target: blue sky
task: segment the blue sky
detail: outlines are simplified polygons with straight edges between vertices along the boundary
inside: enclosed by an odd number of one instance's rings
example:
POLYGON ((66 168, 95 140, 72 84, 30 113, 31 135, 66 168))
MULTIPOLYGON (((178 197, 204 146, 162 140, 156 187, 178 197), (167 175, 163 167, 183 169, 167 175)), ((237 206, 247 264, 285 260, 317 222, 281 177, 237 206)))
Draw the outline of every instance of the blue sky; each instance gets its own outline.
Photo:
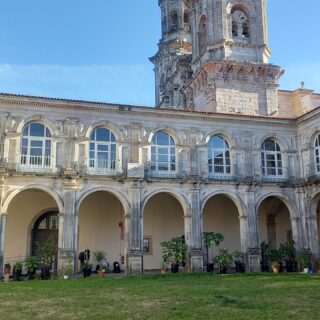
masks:
MULTIPOLYGON (((46 0, 0 0, 0 92, 4 92, 44 96, 141 105, 154 105, 154 82, 153 67, 148 58, 156 52, 160 33, 160 11, 158 7, 158 0, 46 0)), ((271 62, 285 68, 286 72, 281 81, 281 89, 295 90, 299 86, 301 81, 305 81, 305 86, 320 93, 320 47, 318 22, 320 9, 320 0, 269 0, 268 12, 269 20, 269 44, 273 53, 271 62)))

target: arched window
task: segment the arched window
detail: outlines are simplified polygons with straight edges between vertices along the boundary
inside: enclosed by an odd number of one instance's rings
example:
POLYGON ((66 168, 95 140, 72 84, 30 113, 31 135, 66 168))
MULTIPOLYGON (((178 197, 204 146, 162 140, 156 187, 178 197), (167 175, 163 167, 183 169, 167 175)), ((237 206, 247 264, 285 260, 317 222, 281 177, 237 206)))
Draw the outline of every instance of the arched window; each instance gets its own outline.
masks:
POLYGON ((178 16, 176 12, 172 12, 170 15, 170 32, 176 32, 178 29, 178 16))
POLYGON ((109 130, 105 128, 98 128, 91 133, 90 142, 89 167, 89 169, 97 172, 101 171, 104 172, 110 170, 116 170, 116 139, 114 134, 109 130))
POLYGON ((283 176, 282 158, 280 146, 279 147, 278 143, 271 139, 266 139, 262 144, 261 149, 262 171, 263 175, 266 176, 283 176))
POLYGON ((232 34, 233 38, 242 39, 247 39, 250 37, 249 26, 249 20, 246 14, 241 10, 236 8, 232 12, 232 34))
POLYGON ((198 35, 199 52, 200 54, 204 51, 206 47, 207 35, 207 25, 206 27, 207 21, 206 16, 202 16, 200 20, 199 27, 199 37, 198 35))
POLYGON ((225 139, 218 135, 213 135, 208 144, 208 159, 209 175, 228 175, 231 173, 230 156, 230 152, 228 143, 225 139))
POLYGON ((319 173, 320 171, 320 134, 319 134, 316 139, 315 144, 315 160, 316 172, 319 173))
POLYGON ((170 135, 165 132, 159 132, 152 138, 151 153, 151 171, 168 172, 173 172, 176 170, 175 149, 175 143, 173 139, 170 135))
POLYGON ((40 123, 31 123, 26 126, 23 130, 21 143, 20 156, 20 165, 28 167, 50 167, 51 163, 51 150, 52 146, 51 137, 51 132, 47 127, 40 123))

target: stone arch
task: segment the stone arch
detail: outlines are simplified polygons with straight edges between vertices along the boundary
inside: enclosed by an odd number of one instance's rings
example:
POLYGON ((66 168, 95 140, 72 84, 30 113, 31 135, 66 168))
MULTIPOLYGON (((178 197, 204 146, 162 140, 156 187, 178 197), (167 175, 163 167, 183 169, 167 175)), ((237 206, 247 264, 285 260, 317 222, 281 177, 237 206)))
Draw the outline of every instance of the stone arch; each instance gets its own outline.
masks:
POLYGON ((31 184, 33 185, 29 185, 15 189, 8 193, 5 197, 2 208, 2 212, 7 213, 9 205, 14 198, 14 197, 20 193, 27 190, 35 189, 43 191, 51 196, 55 201, 58 207, 59 211, 59 212, 63 213, 64 211, 64 206, 63 202, 61 198, 56 191, 52 189, 49 187, 36 184, 31 184))
POLYGON ((170 27, 170 32, 176 32, 178 30, 179 22, 179 16, 177 11, 176 10, 172 10, 170 13, 169 17, 170 25, 169 23, 170 27))
POLYGON ((40 123, 47 127, 50 131, 52 136, 54 135, 58 135, 58 129, 54 124, 53 122, 40 116, 33 116, 22 120, 18 125, 17 128, 17 133, 22 134, 22 132, 25 127, 26 126, 32 123, 40 123))
POLYGON ((206 136, 205 140, 205 144, 208 144, 210 140, 213 136, 220 136, 227 141, 228 144, 230 149, 234 147, 235 145, 236 144, 234 139, 228 134, 224 132, 218 131, 214 131, 212 132, 206 136))
POLYGON ((166 133, 172 136, 173 140, 174 138, 175 145, 180 144, 182 143, 181 139, 178 134, 178 132, 174 129, 167 127, 159 127, 151 131, 148 138, 148 142, 151 143, 153 138, 157 133, 161 132, 161 131, 166 133))
POLYGON ((146 195, 141 202, 142 204, 141 208, 141 212, 144 212, 145 207, 149 200, 154 196, 161 193, 165 193, 170 195, 174 197, 180 204, 184 211, 184 215, 186 216, 190 214, 191 210, 190 204, 189 203, 185 196, 180 193, 176 192, 171 189, 167 188, 162 188, 155 190, 146 195))
POLYGON ((283 202, 286 206, 289 211, 291 220, 293 218, 297 218, 299 217, 298 210, 295 204, 294 205, 294 200, 290 198, 290 197, 280 193, 276 192, 270 192, 259 197, 257 201, 256 202, 256 209, 255 207, 256 214, 257 216, 260 207, 263 201, 270 197, 273 197, 277 198, 283 202))
POLYGON ((87 129, 85 135, 86 138, 90 139, 90 137, 93 131, 99 128, 104 128, 109 130, 115 135, 117 143, 119 141, 124 140, 124 136, 120 129, 115 125, 113 124, 108 121, 106 122, 100 122, 90 125, 87 129))
POLYGON ((239 214, 239 218, 247 216, 247 210, 245 205, 238 195, 235 194, 227 190, 217 190, 208 194, 202 199, 201 200, 201 214, 203 214, 203 211, 207 202, 212 198, 219 195, 224 196, 230 199, 236 206, 238 210, 239 214))
POLYGON ((269 139, 273 140, 279 144, 281 151, 282 152, 286 152, 289 148, 288 144, 285 140, 285 139, 275 134, 272 135, 265 135, 259 139, 258 144, 258 148, 262 149, 261 148, 262 145, 265 140, 269 139))
POLYGON ((309 217, 316 216, 317 214, 317 209, 320 202, 320 192, 316 191, 311 197, 311 199, 308 210, 307 211, 307 216, 309 217))
POLYGON ((111 194, 117 198, 120 202, 122 205, 124 210, 124 214, 126 215, 130 214, 130 204, 125 194, 119 191, 116 191, 106 187, 94 187, 96 188, 91 188, 86 190, 81 193, 76 202, 76 212, 78 213, 82 203, 86 198, 88 196, 96 192, 107 192, 111 194))

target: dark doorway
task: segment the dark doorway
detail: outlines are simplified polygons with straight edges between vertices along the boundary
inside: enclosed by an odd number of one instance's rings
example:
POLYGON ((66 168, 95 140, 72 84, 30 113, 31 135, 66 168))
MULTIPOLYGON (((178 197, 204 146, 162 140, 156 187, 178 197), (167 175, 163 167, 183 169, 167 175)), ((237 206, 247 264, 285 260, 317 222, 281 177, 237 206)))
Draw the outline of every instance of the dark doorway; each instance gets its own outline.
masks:
MULTIPOLYGON (((59 221, 58 212, 47 212, 39 217, 36 221, 33 228, 32 233, 32 255, 36 255, 37 246, 42 243, 50 239, 52 240, 58 250, 59 221)), ((57 270, 57 249, 54 257, 53 270, 57 270)))

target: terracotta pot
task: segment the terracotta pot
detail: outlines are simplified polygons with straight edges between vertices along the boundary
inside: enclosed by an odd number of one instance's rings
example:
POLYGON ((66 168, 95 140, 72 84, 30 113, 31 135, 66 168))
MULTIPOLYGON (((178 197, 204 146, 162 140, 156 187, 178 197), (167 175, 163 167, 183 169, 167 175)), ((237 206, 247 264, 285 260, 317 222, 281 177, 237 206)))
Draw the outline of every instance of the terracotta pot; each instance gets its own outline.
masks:
POLYGON ((274 273, 279 273, 279 267, 272 267, 273 274, 274 273))
POLYGON ((100 278, 105 278, 105 271, 97 271, 99 279, 100 278))

